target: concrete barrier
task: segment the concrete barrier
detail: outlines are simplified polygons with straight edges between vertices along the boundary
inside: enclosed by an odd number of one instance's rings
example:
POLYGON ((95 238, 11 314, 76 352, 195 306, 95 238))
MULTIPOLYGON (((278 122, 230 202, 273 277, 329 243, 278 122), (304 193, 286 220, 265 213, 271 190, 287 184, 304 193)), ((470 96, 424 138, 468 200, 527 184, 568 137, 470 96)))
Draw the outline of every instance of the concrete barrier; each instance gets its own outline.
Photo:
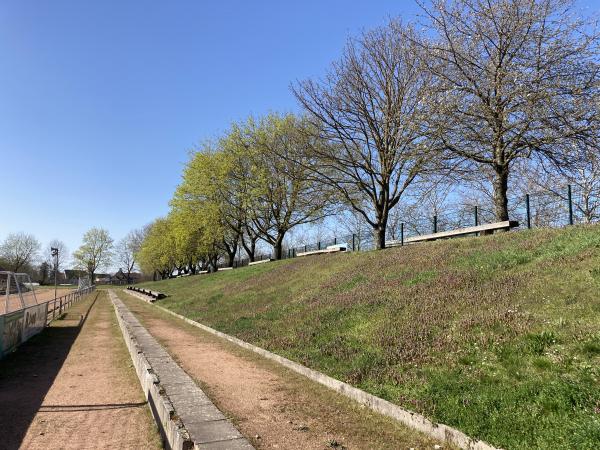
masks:
POLYGON ((226 340, 278 363, 289 369, 356 401, 381 414, 390 417, 411 428, 419 431, 435 439, 446 442, 466 450, 500 450, 483 441, 477 440, 454 428, 443 424, 433 422, 424 416, 412 411, 408 410, 376 396, 283 357, 192 320, 158 305, 153 305, 161 310, 184 321, 189 324, 226 340))
MULTIPOLYGON (((162 346, 157 342, 113 292, 109 293, 117 318, 150 408, 164 440, 167 448, 178 450, 203 449, 254 450, 252 446, 214 405, 196 384, 170 356, 162 346)), ((133 292, 125 290, 128 294, 133 292)))
POLYGON ((175 410, 170 400, 162 391, 159 380, 137 342, 130 327, 123 318, 123 306, 112 291, 108 292, 113 304, 119 325, 129 352, 143 391, 161 434, 163 440, 167 443, 166 447, 175 450, 191 450, 194 446, 190 438, 180 419, 176 415, 175 410))

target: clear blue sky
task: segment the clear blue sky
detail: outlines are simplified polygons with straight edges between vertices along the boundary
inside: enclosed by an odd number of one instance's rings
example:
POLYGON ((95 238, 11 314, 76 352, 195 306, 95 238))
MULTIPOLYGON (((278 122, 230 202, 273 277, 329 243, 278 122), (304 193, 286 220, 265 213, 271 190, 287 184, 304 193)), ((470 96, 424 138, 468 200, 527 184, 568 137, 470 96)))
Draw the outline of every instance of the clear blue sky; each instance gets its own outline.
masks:
POLYGON ((335 0, 319 1, 175 1, 171 2, 125 1, 40 1, 4 0, 0 5, 0 193, 0 241, 10 232, 23 231, 33 233, 45 245, 52 237, 64 240, 72 251, 79 246, 82 234, 91 226, 105 226, 116 240, 168 211, 168 201, 178 181, 189 150, 205 138, 214 137, 236 119, 273 110, 286 111, 298 108, 288 86, 296 79, 322 75, 331 61, 337 58, 348 36, 385 22, 388 17, 400 15, 408 19, 419 10, 413 1, 374 0, 367 2, 335 0))

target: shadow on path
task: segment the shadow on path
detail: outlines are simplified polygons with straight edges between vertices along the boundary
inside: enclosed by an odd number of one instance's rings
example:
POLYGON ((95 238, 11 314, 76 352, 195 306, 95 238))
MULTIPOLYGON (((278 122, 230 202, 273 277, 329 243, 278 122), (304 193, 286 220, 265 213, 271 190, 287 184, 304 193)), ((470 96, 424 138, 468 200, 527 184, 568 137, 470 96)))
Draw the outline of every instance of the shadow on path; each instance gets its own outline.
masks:
POLYGON ((84 404, 80 405, 43 405, 39 408, 39 412, 68 412, 91 411, 119 409, 126 409, 144 407, 148 404, 145 401, 143 402, 114 404, 98 404, 88 405, 84 404))
POLYGON ((18 449, 31 423, 66 359, 74 342, 79 334, 98 298, 97 292, 82 318, 73 325, 67 325, 63 322, 58 326, 50 326, 18 348, 16 352, 8 356, 0 362, 0 449, 18 449))

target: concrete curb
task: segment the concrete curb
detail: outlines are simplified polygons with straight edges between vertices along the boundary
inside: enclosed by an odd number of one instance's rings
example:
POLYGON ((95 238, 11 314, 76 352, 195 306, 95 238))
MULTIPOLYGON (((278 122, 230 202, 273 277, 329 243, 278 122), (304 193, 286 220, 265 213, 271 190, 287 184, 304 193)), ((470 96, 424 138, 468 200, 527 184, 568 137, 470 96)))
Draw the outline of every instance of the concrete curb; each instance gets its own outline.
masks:
POLYGON ((211 450, 254 450, 252 446, 214 405, 188 374, 184 372, 152 335, 143 327, 131 312, 113 292, 109 293, 114 309, 152 413, 159 427, 166 448, 180 450, 202 449, 211 450))
POLYGON ((162 436, 165 442, 165 447, 175 450, 189 450, 193 448, 193 443, 190 438, 181 421, 176 415, 173 405, 169 399, 164 395, 158 378, 154 373, 152 367, 140 348, 128 325, 124 320, 118 307, 113 293, 109 290, 109 295, 122 333, 143 391, 162 436))
POLYGON ((443 424, 434 423, 424 416, 406 409, 333 378, 283 357, 197 322, 167 309, 154 303, 153 305, 165 312, 209 333, 217 336, 278 363, 295 372, 329 388, 347 397, 364 405, 374 411, 394 419, 411 428, 419 431, 433 438, 459 447, 466 450, 501 450, 483 441, 477 440, 454 428, 443 424))

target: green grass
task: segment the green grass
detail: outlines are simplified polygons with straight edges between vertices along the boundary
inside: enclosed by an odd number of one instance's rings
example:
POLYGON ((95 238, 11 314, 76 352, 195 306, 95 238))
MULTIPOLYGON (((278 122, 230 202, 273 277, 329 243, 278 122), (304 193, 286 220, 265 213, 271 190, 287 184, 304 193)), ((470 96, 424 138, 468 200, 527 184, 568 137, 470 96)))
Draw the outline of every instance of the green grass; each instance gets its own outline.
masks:
POLYGON ((600 437, 600 226, 582 226, 556 230, 536 230, 485 237, 436 242, 374 252, 320 256, 289 260, 209 275, 161 281, 147 284, 170 295, 160 303, 172 310, 328 374, 436 420, 458 428, 472 436, 507 449, 552 448, 597 448, 600 437))

